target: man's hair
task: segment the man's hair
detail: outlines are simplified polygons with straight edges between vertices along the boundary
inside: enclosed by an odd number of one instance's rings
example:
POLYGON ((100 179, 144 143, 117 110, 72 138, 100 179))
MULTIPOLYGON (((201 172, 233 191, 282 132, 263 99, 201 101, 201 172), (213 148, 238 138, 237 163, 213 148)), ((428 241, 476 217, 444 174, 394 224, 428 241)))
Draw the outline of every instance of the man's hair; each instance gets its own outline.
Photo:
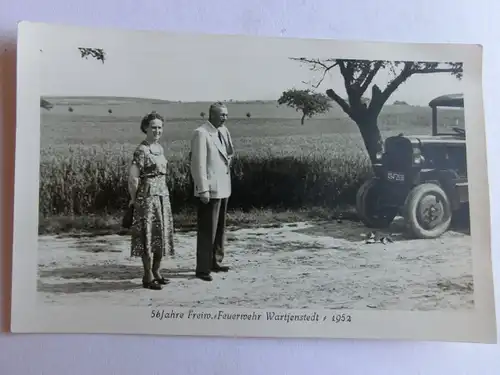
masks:
POLYGON ((220 108, 227 108, 225 104, 220 101, 210 104, 209 113, 212 113, 215 109, 220 108))

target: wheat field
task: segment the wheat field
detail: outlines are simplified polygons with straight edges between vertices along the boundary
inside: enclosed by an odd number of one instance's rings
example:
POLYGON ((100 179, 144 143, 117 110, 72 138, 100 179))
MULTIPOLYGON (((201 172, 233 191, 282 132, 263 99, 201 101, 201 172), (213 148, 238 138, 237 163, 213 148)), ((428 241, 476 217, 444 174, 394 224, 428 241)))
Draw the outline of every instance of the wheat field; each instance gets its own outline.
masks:
MULTIPOLYGON (((110 98, 45 98, 55 105, 50 111, 41 108, 41 144, 39 210, 42 225, 55 218, 119 217, 129 199, 127 191, 127 169, 134 149, 143 138, 139 125, 141 117, 153 109, 167 117, 162 142, 170 164, 168 178, 174 214, 189 211, 193 205, 187 159, 192 131, 203 122, 202 112, 208 113, 209 103, 171 103, 149 100, 110 98)), ((254 102, 241 103, 227 102, 229 114, 228 124, 237 153, 232 172, 233 192, 229 210, 247 212, 258 210, 301 210, 316 207, 328 210, 353 205, 358 187, 370 174, 368 158, 356 125, 337 107, 300 125, 300 114, 289 108, 277 107, 275 102, 254 102)), ((430 134, 430 108, 405 105, 392 105, 385 108, 378 119, 383 136, 400 133, 430 134)), ((450 110, 441 112, 440 122, 450 127, 463 122, 463 111, 450 110)))

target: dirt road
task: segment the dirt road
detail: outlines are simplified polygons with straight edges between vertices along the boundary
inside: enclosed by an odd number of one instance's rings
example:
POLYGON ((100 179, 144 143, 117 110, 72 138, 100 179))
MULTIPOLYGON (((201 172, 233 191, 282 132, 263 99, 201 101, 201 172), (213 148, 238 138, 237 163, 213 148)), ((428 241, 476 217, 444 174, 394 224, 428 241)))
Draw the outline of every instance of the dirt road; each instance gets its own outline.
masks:
POLYGON ((40 302, 61 305, 177 306, 212 307, 233 305, 241 307, 264 308, 309 308, 419 310, 468 309, 473 308, 471 241, 468 235, 450 231, 437 240, 405 240, 397 233, 387 233, 394 242, 380 243, 378 232, 374 241, 367 241, 368 230, 359 224, 351 222, 335 223, 300 223, 249 229, 233 229, 228 234, 226 263, 233 268, 228 274, 214 274, 214 281, 209 283, 193 278, 195 259, 195 232, 177 233, 175 240, 177 256, 165 259, 163 275, 172 280, 162 291, 150 291, 141 288, 141 260, 129 258, 129 238, 121 236, 83 237, 63 237, 41 236, 39 240, 39 281, 38 286, 40 302))

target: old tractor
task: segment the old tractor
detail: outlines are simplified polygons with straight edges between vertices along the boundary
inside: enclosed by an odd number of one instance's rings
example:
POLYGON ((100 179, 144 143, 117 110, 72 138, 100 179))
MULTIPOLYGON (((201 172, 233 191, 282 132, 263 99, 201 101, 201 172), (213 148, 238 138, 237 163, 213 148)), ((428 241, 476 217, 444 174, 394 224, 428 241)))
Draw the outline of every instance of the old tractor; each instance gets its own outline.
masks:
POLYGON ((443 133, 438 131, 438 107, 447 107, 464 108, 464 99, 462 93, 436 97, 429 104, 432 110, 431 134, 421 136, 400 134, 386 138, 382 151, 376 155, 376 161, 373 166, 374 177, 363 184, 357 194, 356 209, 361 221, 370 228, 387 228, 398 214, 404 218, 405 226, 412 237, 425 239, 439 237, 449 229, 454 214, 468 204, 467 164, 465 130, 458 127, 451 127, 451 132, 443 133))

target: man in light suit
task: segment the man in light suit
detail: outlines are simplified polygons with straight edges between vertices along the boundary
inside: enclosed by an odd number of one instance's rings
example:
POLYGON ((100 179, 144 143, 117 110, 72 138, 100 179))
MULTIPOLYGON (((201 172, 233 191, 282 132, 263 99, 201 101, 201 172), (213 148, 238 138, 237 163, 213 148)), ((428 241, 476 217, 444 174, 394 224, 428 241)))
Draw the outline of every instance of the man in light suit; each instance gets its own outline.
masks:
POLYGON ((231 179, 230 166, 234 153, 234 149, 229 131, 224 125, 227 119, 228 113, 227 107, 221 101, 210 105, 208 121, 195 130, 191 141, 190 168, 194 186, 194 193, 198 205, 197 220, 198 224, 197 237, 196 277, 205 281, 212 281, 211 272, 227 272, 230 268, 221 264, 224 256, 225 228, 227 205, 231 192, 231 179))

